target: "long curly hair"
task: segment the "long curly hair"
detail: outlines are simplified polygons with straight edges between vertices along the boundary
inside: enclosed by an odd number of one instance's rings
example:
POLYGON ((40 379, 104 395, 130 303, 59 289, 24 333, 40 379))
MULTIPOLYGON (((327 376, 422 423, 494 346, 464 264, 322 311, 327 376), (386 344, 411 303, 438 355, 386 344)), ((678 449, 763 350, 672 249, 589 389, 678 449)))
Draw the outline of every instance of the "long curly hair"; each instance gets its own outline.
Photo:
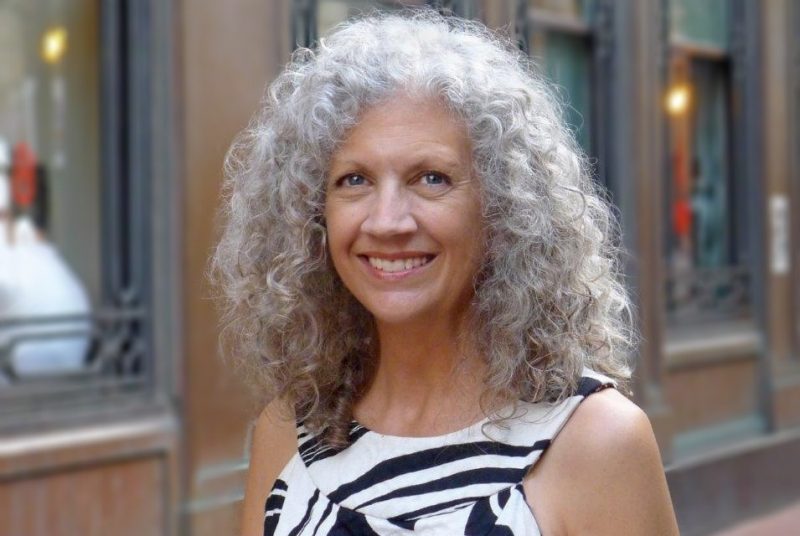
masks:
POLYGON ((439 15, 430 9, 398 14, 371 14, 339 26, 314 49, 297 49, 286 68, 269 87, 259 112, 235 141, 226 157, 222 235, 211 260, 211 278, 221 291, 223 352, 237 362, 265 400, 282 397, 305 423, 334 447, 345 444, 353 405, 372 375, 376 351, 373 318, 340 282, 327 253, 323 219, 326 169, 331 155, 366 109, 402 91, 438 99, 465 123, 473 148, 473 164, 480 181, 486 241, 484 258, 476 280, 469 324, 486 365, 485 392, 498 400, 555 401, 573 393, 585 365, 623 383, 630 375, 627 359, 634 341, 629 300, 621 280, 617 248, 618 228, 613 213, 590 176, 591 168, 562 117, 562 106, 549 84, 539 75, 527 56, 479 23, 439 15))

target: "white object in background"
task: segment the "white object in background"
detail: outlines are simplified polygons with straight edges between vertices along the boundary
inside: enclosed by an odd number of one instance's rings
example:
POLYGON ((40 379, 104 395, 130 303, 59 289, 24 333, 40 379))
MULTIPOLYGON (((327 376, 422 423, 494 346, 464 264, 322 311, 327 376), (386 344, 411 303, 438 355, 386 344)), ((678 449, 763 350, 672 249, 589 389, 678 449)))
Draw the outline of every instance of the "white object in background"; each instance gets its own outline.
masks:
MULTIPOLYGON (((9 145, 0 138, 0 320, 30 319, 35 322, 0 326, 0 350, 9 352, 10 365, 16 375, 55 374, 80 370, 84 365, 90 341, 91 322, 87 317, 76 320, 37 323, 52 316, 71 315, 89 315, 90 303, 85 289, 52 245, 40 238, 33 222, 26 214, 11 222, 11 191, 8 171, 11 161, 9 145)), ((0 386, 8 382, 0 373, 0 386)))
MULTIPOLYGON (((36 229, 29 217, 23 216, 14 223, 14 241, 11 250, 13 276, 11 301, 0 315, 9 318, 28 318, 32 320, 43 320, 49 317, 65 315, 88 315, 91 309, 87 294, 83 286, 53 246, 38 237, 36 229)), ((83 319, 18 325, 0 332, 0 340, 11 337, 18 338, 12 351, 11 362, 17 376, 66 373, 80 370, 84 365, 90 341, 91 322, 87 319, 83 319)))
POLYGON ((770 197, 769 207, 770 211, 771 235, 771 271, 773 275, 786 275, 790 272, 791 258, 790 227, 789 202, 787 195, 783 194, 775 194, 770 197))

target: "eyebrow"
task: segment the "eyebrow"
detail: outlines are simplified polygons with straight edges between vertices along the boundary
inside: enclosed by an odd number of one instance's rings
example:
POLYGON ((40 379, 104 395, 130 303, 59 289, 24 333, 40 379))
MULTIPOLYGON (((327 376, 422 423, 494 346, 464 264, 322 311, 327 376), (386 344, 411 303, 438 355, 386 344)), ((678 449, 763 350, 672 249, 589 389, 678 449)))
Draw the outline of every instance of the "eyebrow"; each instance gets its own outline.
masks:
MULTIPOLYGON (((421 170, 427 168, 453 170, 458 170, 463 167, 467 168, 471 168, 471 163, 463 163, 460 159, 434 151, 430 152, 425 151, 418 154, 410 154, 408 158, 414 162, 410 167, 421 170)), ((345 153, 344 158, 338 159, 331 159, 329 170, 334 168, 343 168, 347 169, 356 168, 367 169, 371 167, 369 158, 363 160, 349 156, 345 153)))

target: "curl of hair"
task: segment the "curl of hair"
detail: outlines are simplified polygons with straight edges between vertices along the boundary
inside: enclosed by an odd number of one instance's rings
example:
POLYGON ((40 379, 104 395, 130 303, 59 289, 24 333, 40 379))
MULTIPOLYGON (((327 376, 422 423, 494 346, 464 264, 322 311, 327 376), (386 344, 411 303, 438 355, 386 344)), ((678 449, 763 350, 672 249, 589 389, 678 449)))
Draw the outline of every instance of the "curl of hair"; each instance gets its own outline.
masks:
POLYGON ((420 10, 402 14, 374 14, 338 26, 315 50, 299 49, 269 88, 259 112, 234 143, 227 157, 223 233, 211 260, 211 277, 223 295, 223 352, 233 357, 266 400, 281 396, 309 426, 336 447, 345 444, 353 405, 370 376, 376 346, 372 318, 341 283, 327 255, 323 220, 324 180, 329 157, 366 109, 401 92, 438 99, 463 121, 473 144, 473 164, 481 185, 486 242, 484 259, 476 280, 470 327, 487 364, 486 392, 503 400, 557 400, 573 393, 584 365, 624 383, 631 373, 626 360, 634 341, 629 300, 621 282, 616 241, 618 231, 613 214, 590 178, 590 166, 562 118, 562 105, 528 59, 509 42, 477 23, 420 10))

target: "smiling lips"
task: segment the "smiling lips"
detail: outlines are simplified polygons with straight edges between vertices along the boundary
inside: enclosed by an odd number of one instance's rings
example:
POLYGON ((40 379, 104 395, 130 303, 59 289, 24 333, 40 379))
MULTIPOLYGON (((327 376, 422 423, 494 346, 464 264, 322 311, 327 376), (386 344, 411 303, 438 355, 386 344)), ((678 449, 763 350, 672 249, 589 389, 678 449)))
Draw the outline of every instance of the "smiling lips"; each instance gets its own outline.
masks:
POLYGON ((395 259, 389 259, 371 256, 365 256, 369 263, 375 269, 385 273, 395 273, 407 271, 427 264, 435 257, 432 255, 423 255, 419 256, 395 259))

